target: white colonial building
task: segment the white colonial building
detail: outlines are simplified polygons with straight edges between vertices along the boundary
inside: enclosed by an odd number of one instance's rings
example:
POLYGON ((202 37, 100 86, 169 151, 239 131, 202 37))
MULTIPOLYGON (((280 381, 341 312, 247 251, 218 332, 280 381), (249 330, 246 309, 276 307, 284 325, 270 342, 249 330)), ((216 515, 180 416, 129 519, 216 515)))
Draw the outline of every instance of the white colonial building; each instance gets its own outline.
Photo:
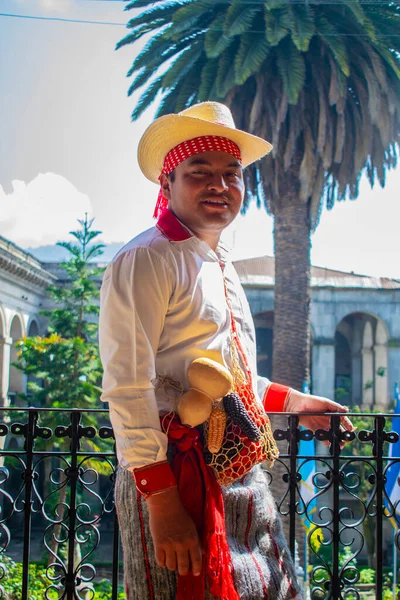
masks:
MULTIPOLYGON (((311 365, 313 393, 333 398, 335 394, 341 401, 367 408, 375 407, 385 410, 393 398, 394 382, 400 382, 400 281, 390 279, 369 277, 314 267, 312 271, 312 299, 311 308, 312 350, 311 365)), ((16 341, 23 336, 42 335, 46 329, 46 321, 39 312, 50 305, 45 289, 64 275, 58 264, 41 262, 8 240, 0 237, 0 406, 12 404, 15 394, 25 390, 26 382, 22 373, 11 365, 16 357, 16 341)), ((270 256, 237 261, 235 264, 249 300, 256 327, 260 373, 269 376, 271 371, 274 289, 274 260, 270 256)))

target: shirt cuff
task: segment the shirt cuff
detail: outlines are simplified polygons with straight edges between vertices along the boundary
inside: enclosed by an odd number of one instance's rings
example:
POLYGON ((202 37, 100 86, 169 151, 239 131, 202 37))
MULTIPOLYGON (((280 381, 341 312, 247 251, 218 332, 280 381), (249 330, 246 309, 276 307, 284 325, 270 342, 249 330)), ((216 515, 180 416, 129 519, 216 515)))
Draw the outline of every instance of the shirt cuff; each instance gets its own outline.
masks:
POLYGON ((280 384, 272 383, 267 386, 263 399, 263 405, 266 412, 283 412, 291 391, 291 388, 280 384))
POLYGON ((177 486, 176 478, 168 461, 160 461, 146 466, 134 469, 132 474, 138 490, 144 498, 146 498, 152 495, 164 492, 177 486))

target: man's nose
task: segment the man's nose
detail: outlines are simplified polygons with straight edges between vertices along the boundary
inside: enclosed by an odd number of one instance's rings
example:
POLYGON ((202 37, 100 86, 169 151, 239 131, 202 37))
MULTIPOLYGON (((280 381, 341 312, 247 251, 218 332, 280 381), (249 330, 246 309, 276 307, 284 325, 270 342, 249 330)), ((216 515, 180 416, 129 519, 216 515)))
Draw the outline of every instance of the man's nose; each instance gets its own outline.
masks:
POLYGON ((208 189, 220 193, 228 190, 228 186, 223 175, 221 174, 214 174, 208 184, 208 189))

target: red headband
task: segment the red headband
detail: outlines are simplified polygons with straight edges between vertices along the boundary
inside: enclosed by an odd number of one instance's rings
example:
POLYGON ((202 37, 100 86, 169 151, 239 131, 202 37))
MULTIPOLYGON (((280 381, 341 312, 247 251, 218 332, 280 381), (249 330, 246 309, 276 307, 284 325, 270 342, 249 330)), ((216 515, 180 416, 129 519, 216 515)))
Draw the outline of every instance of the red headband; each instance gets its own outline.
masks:
MULTIPOLYGON (((159 179, 160 180, 162 174, 169 174, 183 161, 195 154, 207 151, 219 151, 226 152, 232 155, 241 162, 241 156, 239 147, 232 141, 224 137, 211 135, 198 137, 180 143, 169 151, 164 160, 164 164, 159 179)), ((168 206, 168 201, 163 194, 161 187, 160 190, 153 216, 157 219, 168 206)))

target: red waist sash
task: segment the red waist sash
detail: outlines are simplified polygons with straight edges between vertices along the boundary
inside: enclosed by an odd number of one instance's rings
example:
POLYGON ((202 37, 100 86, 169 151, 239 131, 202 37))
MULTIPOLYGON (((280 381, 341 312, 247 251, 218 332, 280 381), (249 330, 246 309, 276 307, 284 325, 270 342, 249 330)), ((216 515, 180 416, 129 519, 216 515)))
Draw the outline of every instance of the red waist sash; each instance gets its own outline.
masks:
POLYGON ((195 523, 205 551, 201 575, 196 577, 191 573, 185 576, 178 575, 177 600, 204 600, 205 586, 205 575, 207 575, 211 593, 221 600, 240 600, 234 586, 230 553, 226 537, 223 499, 221 489, 212 471, 204 461, 202 444, 198 430, 181 425, 178 419, 172 415, 167 415, 161 419, 163 430, 167 433, 169 443, 174 445, 177 451, 174 461, 173 468, 176 479, 181 500, 186 510, 195 523))

